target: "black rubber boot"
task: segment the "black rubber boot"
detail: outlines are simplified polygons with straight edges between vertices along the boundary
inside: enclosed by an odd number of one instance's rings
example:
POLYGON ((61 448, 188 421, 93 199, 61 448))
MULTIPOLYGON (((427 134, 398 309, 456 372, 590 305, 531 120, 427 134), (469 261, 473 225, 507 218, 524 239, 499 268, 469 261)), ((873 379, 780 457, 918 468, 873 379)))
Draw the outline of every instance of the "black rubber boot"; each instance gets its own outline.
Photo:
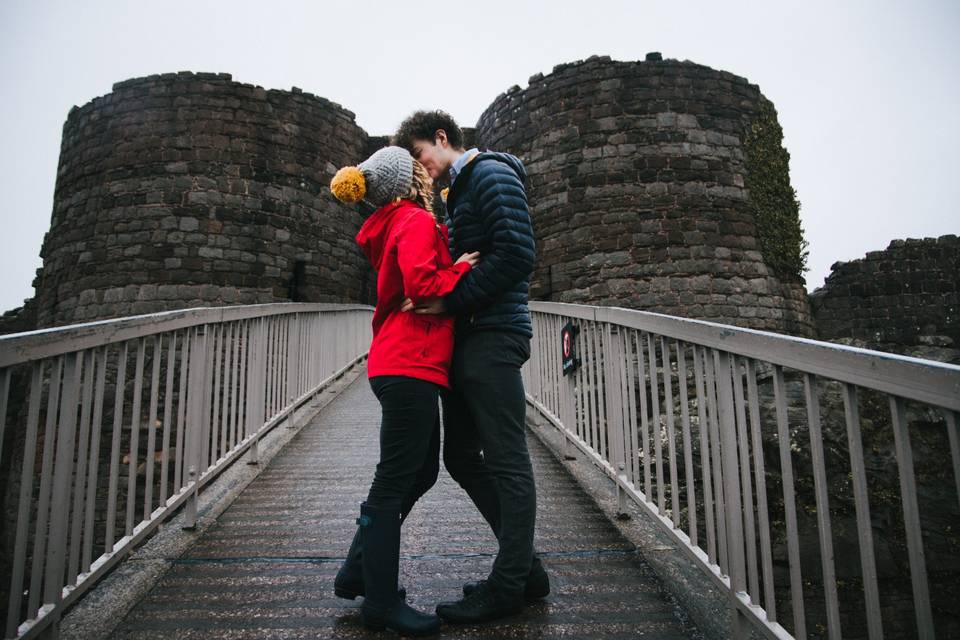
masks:
MULTIPOLYGON (((334 588, 335 596, 350 600, 365 596, 365 591, 362 570, 362 553, 360 539, 360 529, 358 528, 353 539, 345 561, 339 570, 335 579, 334 588)), ((398 596, 402 599, 406 598, 406 590, 401 586, 398 589, 398 596)))
MULTIPOLYGON (((539 557, 534 554, 531 569, 526 582, 523 597, 528 600, 542 599, 548 596, 550 592, 550 584, 549 577, 539 557)), ((465 583, 462 588, 464 596, 468 596, 487 581, 483 580, 465 583)))
POLYGON ((366 594, 361 610, 361 622, 367 628, 378 631, 388 629, 407 636, 427 636, 439 633, 440 621, 437 616, 419 612, 408 605, 398 594, 397 584, 399 567, 400 515, 398 510, 378 509, 363 502, 359 521, 360 537, 363 554, 362 571, 366 594))

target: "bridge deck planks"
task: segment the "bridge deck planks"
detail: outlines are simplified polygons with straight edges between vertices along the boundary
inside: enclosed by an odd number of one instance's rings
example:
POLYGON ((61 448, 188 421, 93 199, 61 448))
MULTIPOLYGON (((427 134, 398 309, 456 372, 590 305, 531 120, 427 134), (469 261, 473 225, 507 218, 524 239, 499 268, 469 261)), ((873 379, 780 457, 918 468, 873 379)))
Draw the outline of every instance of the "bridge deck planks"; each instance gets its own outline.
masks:
MULTIPOLYGON (((352 535, 359 502, 366 496, 376 460, 379 407, 364 378, 360 378, 298 434, 191 549, 123 620, 113 637, 125 639, 174 638, 373 638, 386 636, 365 631, 359 623, 359 603, 334 598, 332 582, 352 535)), ((513 618, 478 626, 443 626, 441 638, 700 638, 677 606, 668 599, 648 567, 535 437, 528 438, 539 492, 536 544, 552 577, 553 594, 513 618)), ((408 601, 422 610, 431 610, 437 601, 458 596, 461 583, 486 576, 496 550, 495 539, 464 493, 442 469, 439 482, 420 502, 404 525, 400 579, 409 592, 408 601)))

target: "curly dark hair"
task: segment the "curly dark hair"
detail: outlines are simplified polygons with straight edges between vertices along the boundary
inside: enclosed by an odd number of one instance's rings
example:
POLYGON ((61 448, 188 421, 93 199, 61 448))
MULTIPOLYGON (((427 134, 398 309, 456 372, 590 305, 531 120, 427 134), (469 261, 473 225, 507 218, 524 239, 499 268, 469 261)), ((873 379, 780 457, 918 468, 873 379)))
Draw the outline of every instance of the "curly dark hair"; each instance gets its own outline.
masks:
POLYGON ((437 130, 441 129, 445 131, 450 146, 455 149, 463 149, 463 134, 453 117, 443 111, 438 110, 434 111, 417 111, 408 117, 402 122, 392 140, 392 144, 412 151, 414 139, 433 141, 437 130))

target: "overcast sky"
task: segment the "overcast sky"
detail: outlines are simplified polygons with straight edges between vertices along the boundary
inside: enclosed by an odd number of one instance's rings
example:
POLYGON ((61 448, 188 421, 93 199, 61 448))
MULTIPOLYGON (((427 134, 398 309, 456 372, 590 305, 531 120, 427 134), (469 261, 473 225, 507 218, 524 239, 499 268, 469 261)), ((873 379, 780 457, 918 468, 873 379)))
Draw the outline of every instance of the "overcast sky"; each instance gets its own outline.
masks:
POLYGON ((808 290, 822 285, 831 264, 885 248, 891 239, 960 233, 960 8, 958 0, 848 1, 665 2, 596 0, 532 2, 492 0, 447 2, 203 1, 0 0, 0 195, 0 270, 0 313, 33 296, 32 281, 50 218, 62 127, 70 108, 110 92, 114 81, 178 70, 231 73, 234 80, 288 91, 293 85, 341 104, 356 114, 358 124, 371 134, 390 134, 404 117, 417 108, 444 108, 469 127, 502 91, 558 64, 603 54, 622 61, 641 60, 652 50, 744 76, 776 104, 791 159, 791 178, 801 203, 802 223, 810 245, 808 290))

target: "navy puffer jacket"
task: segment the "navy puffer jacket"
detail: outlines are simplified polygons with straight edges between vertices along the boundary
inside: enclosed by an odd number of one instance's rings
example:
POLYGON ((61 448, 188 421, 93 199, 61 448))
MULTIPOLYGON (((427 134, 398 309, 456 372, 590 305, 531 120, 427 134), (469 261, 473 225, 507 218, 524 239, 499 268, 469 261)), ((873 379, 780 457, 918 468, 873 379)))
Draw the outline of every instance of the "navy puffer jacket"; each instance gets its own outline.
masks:
POLYGON ((447 202, 450 249, 453 256, 475 251, 480 251, 480 263, 461 279, 453 291, 444 298, 447 310, 456 315, 458 335, 480 330, 496 330, 513 332, 533 337, 528 305, 529 281, 536 257, 535 245, 523 182, 527 176, 519 158, 505 153, 484 152, 479 154, 461 170, 450 189, 447 202))

